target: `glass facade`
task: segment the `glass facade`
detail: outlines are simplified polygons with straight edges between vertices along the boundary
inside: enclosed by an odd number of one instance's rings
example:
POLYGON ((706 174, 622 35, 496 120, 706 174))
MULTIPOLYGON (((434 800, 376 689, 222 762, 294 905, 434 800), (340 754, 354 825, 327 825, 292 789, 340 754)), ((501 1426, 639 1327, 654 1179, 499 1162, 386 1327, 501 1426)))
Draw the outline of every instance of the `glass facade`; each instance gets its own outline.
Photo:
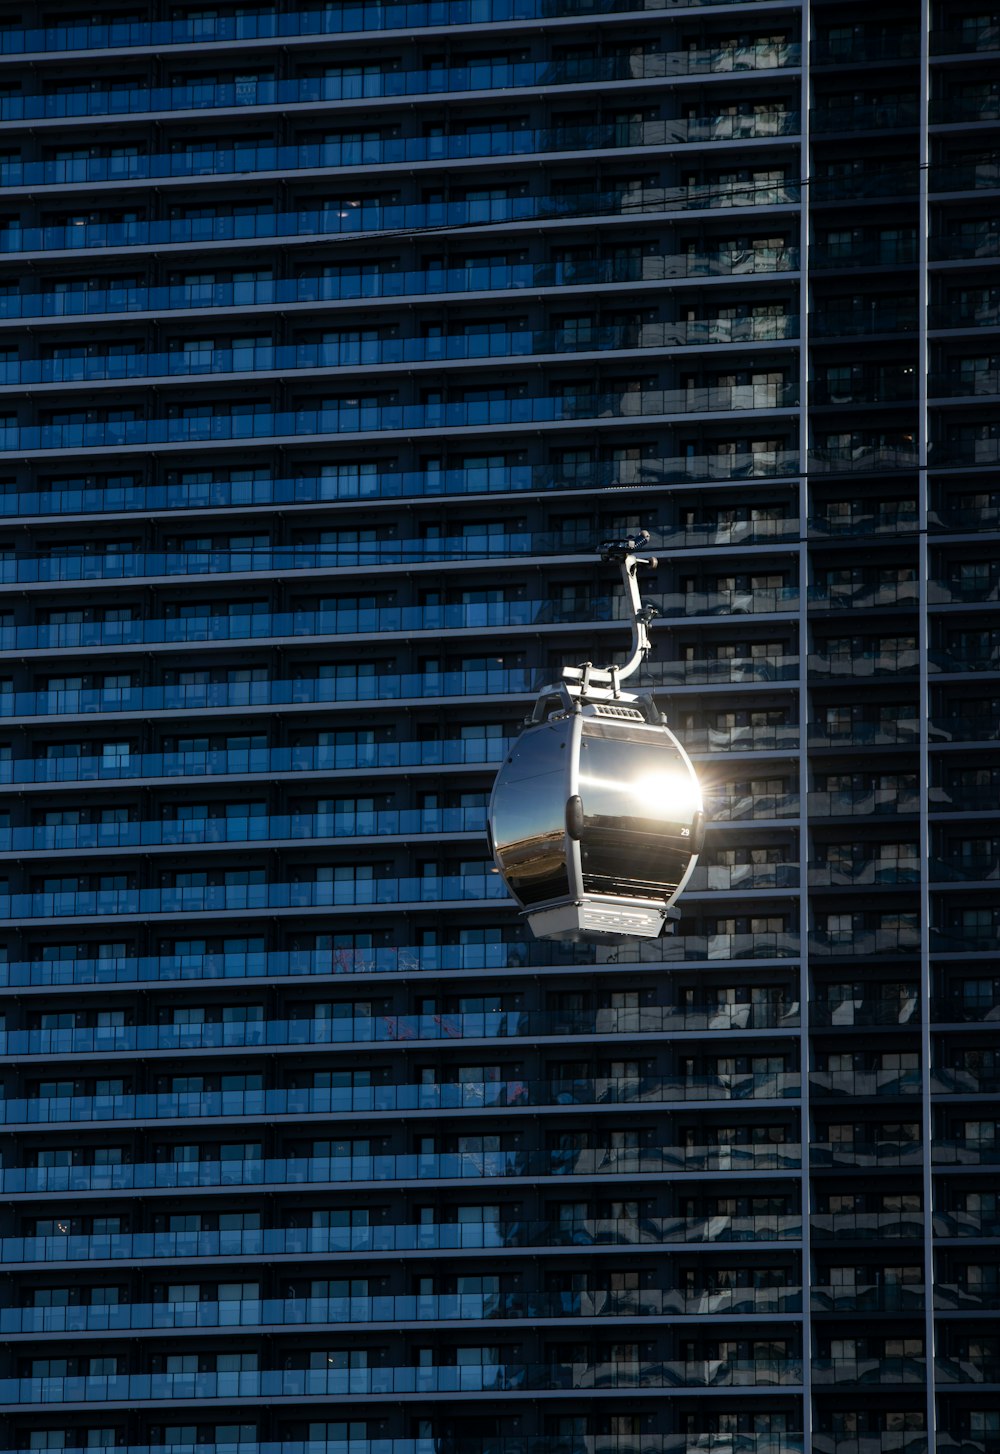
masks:
POLYGON ((981 0, 365 0, 361 1, 34 0, 0 18, 0 1343, 0 1449, 299 1454, 995 1454, 1000 1436, 1000 1061, 1000 612, 999 19, 981 0), (629 635, 613 569, 595 565, 597 543, 643 527, 662 563, 643 591, 660 615, 645 676, 698 765, 713 820, 674 935, 612 949, 533 942, 491 868, 484 821, 491 780, 537 689, 565 664, 622 657, 629 635))

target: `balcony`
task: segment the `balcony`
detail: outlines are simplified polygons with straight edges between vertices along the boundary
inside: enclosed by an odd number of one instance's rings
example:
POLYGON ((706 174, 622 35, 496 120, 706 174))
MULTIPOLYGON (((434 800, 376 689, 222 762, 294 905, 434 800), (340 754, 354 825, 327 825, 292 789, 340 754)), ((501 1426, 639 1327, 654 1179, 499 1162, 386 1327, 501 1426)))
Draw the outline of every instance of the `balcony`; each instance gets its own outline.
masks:
POLYGON ((844 37, 838 36, 819 40, 815 45, 814 64, 832 64, 840 66, 918 58, 920 53, 920 37, 914 29, 896 34, 866 35, 859 33, 844 37))
POLYGON ((0 1399, 10 1406, 37 1405, 86 1408, 107 1403, 143 1404, 174 1400, 190 1402, 217 1400, 240 1404, 250 1400, 355 1399, 369 1403, 372 1397, 453 1393, 518 1394, 533 1391, 733 1387, 800 1387, 801 1362, 785 1359, 724 1361, 720 1359, 685 1363, 588 1363, 452 1365, 424 1367, 379 1367, 332 1370, 296 1369, 233 1373, 165 1374, 128 1374, 66 1378, 9 1378, 0 1380, 0 1399))
POLYGON ((749 1289, 743 1288, 686 1295, 678 1289, 655 1289, 621 1292, 609 1289, 584 1292, 478 1295, 474 1294, 272 1299, 218 1302, 134 1303, 111 1307, 89 1306, 66 1308, 8 1308, 0 1310, 0 1331, 7 1335, 60 1335, 196 1329, 247 1329, 384 1325, 395 1326, 427 1322, 519 1322, 542 1319, 558 1322, 586 1318, 645 1318, 669 1316, 698 1316, 706 1312, 762 1315, 801 1311, 801 1287, 749 1289))
POLYGON ((668 189, 654 187, 550 197, 523 197, 465 202, 402 204, 365 204, 356 208, 333 208, 323 211, 244 215, 131 222, 96 222, 63 227, 23 228, 11 225, 0 232, 0 253, 12 254, 72 252, 119 247, 151 249, 164 244, 203 244, 215 241, 252 242, 298 236, 322 237, 526 221, 593 215, 611 216, 737 207, 768 208, 797 205, 802 194, 798 184, 750 183, 721 186, 715 183, 695 183, 688 187, 668 189))
POLYGON ((815 1027, 887 1025, 917 1024, 920 1018, 920 1004, 918 992, 914 985, 912 993, 901 996, 886 995, 848 999, 832 999, 818 998, 810 1002, 810 1022, 815 1027))
POLYGON ((820 1358, 812 1360, 813 1383, 819 1386, 843 1385, 890 1386, 925 1384, 928 1375, 924 1358, 908 1357, 860 1357, 856 1358, 820 1358))
POLYGON ((863 1097, 876 1098, 892 1096, 920 1096, 922 1088, 922 1077, 919 1069, 905 1070, 864 1070, 809 1071, 809 1087, 820 1094, 820 1098, 863 1097))
POLYGON ((774 793, 727 793, 723 791, 714 792, 709 789, 707 812, 708 819, 715 822, 798 817, 800 809, 800 795, 796 792, 774 793))
MULTIPOLYGON (((692 483, 738 479, 783 477, 798 474, 799 456, 794 450, 756 453, 682 456, 639 462, 601 462, 565 471, 556 466, 506 466, 399 473, 352 470, 321 478, 270 479, 253 477, 184 482, 162 486, 123 485, 0 494, 0 515, 73 514, 254 507, 304 504, 320 501, 392 499, 537 491, 598 489, 621 484, 692 483)), ((759 532, 748 523, 696 529, 681 544, 755 543, 759 533, 761 541, 798 539, 797 520, 763 521, 759 532), (699 539, 702 534, 717 534, 719 539, 699 539)), ((664 542, 672 540, 675 532, 663 531, 664 542)))
MULTIPOLYGON (((411 1111, 440 1112, 535 1106, 689 1103, 795 1099, 802 1093, 798 1072, 754 1075, 636 1078, 537 1082, 519 1081, 461 1082, 432 1085, 385 1085, 371 1087, 234 1092, 13 1099, 1 1103, 0 1122, 7 1127, 87 1125, 122 1122, 183 1121, 193 1127, 219 1120, 312 1117, 346 1114, 373 1115, 411 1111)), ((280 1045, 284 1029, 287 1044, 329 1043, 323 1036, 295 1035, 277 1021, 277 1034, 264 1042, 248 1037, 248 1044, 280 1045)), ((120 1050, 105 1053, 125 1056, 143 1041, 160 1050, 156 1035, 146 1033, 154 1027, 139 1026, 133 1037, 123 1036, 120 1050)), ((25 1042, 25 1056, 33 1054, 32 1032, 7 1032, 15 1044, 25 1042)), ((80 1041, 101 1044, 82 1031, 80 1041)), ((190 1050, 183 1037, 175 1037, 183 1049, 190 1050)), ((225 1044, 224 1037, 206 1037, 210 1047, 213 1039, 225 1044)))
MULTIPOLYGON (((641 941, 600 951, 552 943, 510 941, 483 945, 410 946, 250 952, 224 951, 142 957, 48 959, 0 963, 0 986, 86 986, 231 980, 308 980, 339 975, 406 974, 537 968, 547 966, 584 968, 602 964, 662 963, 664 940, 641 941)), ((777 1004, 740 1002, 669 1008, 660 1029, 697 1030, 790 1027, 799 1025, 799 1004, 783 1000, 777 1004)))
POLYGON ((968 579, 954 577, 948 580, 932 579, 928 581, 927 590, 929 604, 982 604, 1000 601, 1000 572, 990 572, 968 579))
POLYGON ((660 148, 694 143, 797 137, 800 129, 799 113, 767 112, 757 115, 720 116, 556 128, 460 132, 449 135, 326 141, 301 145, 276 145, 251 141, 218 146, 206 139, 197 150, 66 160, 39 161, 7 160, 0 162, 0 186, 8 195, 44 187, 47 195, 63 189, 77 190, 96 184, 145 182, 157 186, 198 177, 242 178, 252 174, 289 176, 363 167, 369 176, 372 169, 408 168, 428 162, 475 161, 491 158, 539 156, 555 153, 660 148))
POLYGON ((874 746, 903 746, 918 747, 920 739, 920 723, 916 716, 905 716, 893 721, 860 721, 841 724, 824 722, 809 724, 808 741, 810 747, 851 747, 866 748, 874 746))
POLYGON ((861 581, 811 585, 808 589, 808 602, 811 610, 842 610, 859 608, 876 609, 887 607, 906 606, 915 607, 919 604, 920 587, 918 579, 880 583, 876 581, 865 582, 861 581))
POLYGON ((931 882, 936 884, 989 881, 1000 878, 1000 854, 986 855, 975 857, 953 854, 943 858, 932 858, 930 862, 930 874, 931 882))
POLYGON ((864 859, 851 862, 831 861, 810 863, 808 870, 809 887, 854 886, 894 886, 919 884, 921 873, 921 859, 914 855, 912 858, 891 860, 875 859, 864 859))
POLYGON ((0 384, 27 389, 35 385, 160 382, 165 379, 259 374, 269 381, 276 373, 293 376, 301 370, 311 378, 338 370, 486 360, 505 360, 555 354, 626 352, 721 343, 790 340, 798 336, 798 317, 786 315, 736 319, 708 318, 689 323, 598 326, 580 331, 552 330, 462 334, 428 337, 389 338, 367 342, 344 341, 320 344, 269 345, 232 349, 194 349, 158 354, 103 354, 55 359, 29 359, 14 363, 0 363, 0 384))
MULTIPOLYGON (((128 651, 162 645, 252 641, 261 645, 280 640, 302 647, 324 638, 350 636, 389 638, 431 632, 514 630, 531 626, 567 626, 593 629, 599 623, 607 625, 627 619, 621 601, 598 597, 565 607, 553 601, 509 601, 484 604, 301 611, 291 613, 136 619, 106 622, 98 621, 52 625, 0 626, 0 653, 89 651, 104 650, 121 657, 128 651)), ((799 597, 796 587, 772 590, 669 593, 645 598, 661 618, 793 613, 799 597)))
POLYGON ((962 296, 942 305, 932 304, 928 311, 928 326, 930 330, 947 332, 967 328, 991 328, 1000 326, 1000 305, 991 299, 987 291, 978 301, 966 301, 962 296))
POLYGON ((987 221, 977 233, 955 232, 932 234, 929 239, 929 256, 931 261, 950 261, 984 259, 995 262, 997 254, 998 234, 992 224, 987 221))
POLYGON ((925 1305, 925 1289, 923 1285, 872 1281, 868 1283, 828 1285, 813 1283, 810 1289, 811 1310, 815 1312, 902 1313, 923 1313, 925 1305))
POLYGON ((75 689, 17 693, 0 693, 0 718, 125 714, 154 711, 214 711, 228 707, 267 708, 314 702, 395 701, 434 697, 530 694, 544 684, 523 670, 498 668, 490 671, 477 671, 353 677, 210 683, 185 686, 75 689))
POLYGON ((932 1001, 932 1018, 938 1023, 974 1024, 989 1023, 1000 1019, 1000 993, 974 998, 961 995, 935 997, 932 1001))
POLYGON ((818 134, 823 134, 847 131, 882 131, 915 128, 919 125, 919 103, 916 98, 888 97, 884 101, 865 103, 850 107, 828 104, 810 110, 811 129, 818 134))
POLYGON ((516 1178, 639 1177, 693 1171, 798 1171, 801 1166, 801 1148, 793 1143, 756 1145, 652 1148, 633 1150, 610 1147, 571 1152, 468 1152, 258 1160, 187 1163, 146 1163, 48 1168, 7 1168, 0 1172, 0 1188, 7 1194, 43 1195, 81 1191, 141 1193, 158 1188, 185 1189, 226 1186, 230 1188, 272 1186, 288 1189, 309 1185, 338 1186, 348 1183, 396 1183, 516 1178))
POLYGON ((930 47, 931 55, 970 54, 1000 50, 1000 26, 989 16, 970 16, 959 26, 938 28, 931 32, 930 47))
POLYGON ((862 958, 873 955, 914 955, 920 951, 920 932, 917 924, 889 928, 826 931, 817 929, 810 932, 809 939, 810 953, 817 956, 847 956, 862 958))
MULTIPOLYGON (((784 724, 722 728, 684 728, 683 733, 685 747, 689 753, 746 752, 797 752, 799 741, 799 732, 797 724, 784 724)), ((0 761, 0 782, 4 764, 0 761)))
POLYGON ((924 1219, 922 1213, 867 1212, 863 1213, 816 1213, 809 1218, 815 1240, 823 1242, 871 1242, 877 1244, 884 1240, 921 1242, 924 1235, 924 1219))
POLYGON ((898 1167, 919 1167, 923 1159, 923 1148, 919 1142, 880 1140, 874 1141, 839 1142, 830 1143, 812 1142, 809 1149, 810 1163, 813 1168, 842 1168, 852 1170, 898 1167))
POLYGON ((931 165, 929 172, 929 189, 932 195, 976 191, 995 191, 1000 185, 1000 164, 989 155, 970 158, 956 158, 943 165, 931 165))
POLYGON ((985 954, 991 952, 995 954, 997 949, 997 929, 989 926, 956 926, 946 929, 931 926, 930 950, 932 954, 965 953, 985 954))
POLYGON ((919 171, 916 161, 912 166, 902 165, 894 167, 865 169, 843 175, 818 175, 811 179, 811 201, 814 206, 841 201, 883 200, 890 197, 915 197, 919 189, 919 171))
POLYGON ((237 885, 212 885, 195 888, 133 889, 0 894, 0 913, 10 919, 28 923, 35 920, 130 918, 141 919, 144 915, 215 916, 238 912, 258 915, 281 910, 309 911, 322 908, 425 904, 446 902, 509 901, 503 881, 494 874, 426 878, 392 878, 237 885))
POLYGON ((828 677, 862 679, 871 679, 877 677, 915 677, 919 674, 920 656, 916 649, 884 650, 873 648, 859 652, 855 655, 845 653, 830 655, 819 652, 811 653, 808 658, 808 669, 811 677, 828 677))
MULTIPOLYGON (((234 83, 202 82, 150 88, 139 83, 78 93, 71 90, 0 97, 0 122, 140 117, 159 112, 196 112, 201 119, 206 112, 239 110, 241 119, 256 108, 319 105, 356 100, 369 103, 467 92, 562 86, 573 87, 628 80, 657 80, 675 76, 792 68, 801 64, 801 46, 790 42, 772 44, 765 42, 645 55, 574 56, 573 61, 509 62, 474 59, 448 68, 393 70, 367 67, 364 76, 347 74, 279 80, 253 77, 234 83)), ((282 15, 278 23, 298 22, 322 28, 327 18, 321 11, 308 14, 282 15)), ((243 25, 264 18, 258 13, 227 21, 243 25)), ((580 6, 575 2, 567 13, 580 13, 580 6)), ((226 26, 227 19, 215 18, 215 24, 226 26)))
POLYGON ((1000 651, 988 651, 984 653, 970 649, 966 651, 959 648, 947 650, 932 650, 927 653, 927 663, 930 674, 960 675, 996 671, 1000 665, 1000 651))
MULTIPOLYGON (((102 23, 82 22, 44 29, 12 28, 3 32, 0 53, 14 55, 137 47, 190 46, 200 51, 203 46, 261 39, 288 40, 360 32, 431 27, 480 25, 520 20, 614 14, 620 7, 620 0, 445 0, 401 0, 372 15, 347 7, 284 13, 268 10, 161 21, 118 20, 102 23)), ((699 6, 704 0, 628 0, 630 9, 681 10, 699 6)), ((778 48, 764 42, 744 49, 769 53, 778 48)), ((746 0, 720 0, 738 5, 746 0)), ((733 46, 734 54, 745 48, 733 46)))
POLYGON ((384 433, 397 435, 411 431, 474 430, 492 426, 528 426, 540 423, 658 416, 791 410, 797 406, 797 384, 749 384, 743 385, 635 392, 591 393, 434 404, 350 406, 277 413, 222 413, 204 417, 168 418, 38 426, 0 426, 0 452, 89 451, 138 446, 243 443, 249 440, 384 433))
POLYGON ((657 681, 665 685, 679 685, 758 683, 797 681, 799 673, 799 657, 790 655, 775 656, 747 656, 654 662, 651 668, 657 681))
POLYGON ((814 243, 809 248, 809 262, 812 269, 841 269, 860 270, 875 267, 915 267, 917 260, 917 245, 915 237, 860 238, 830 243, 814 243))
MULTIPOLYGON (((575 289, 631 282, 649 282, 689 277, 724 277, 793 272, 798 268, 798 249, 761 246, 712 252, 703 249, 681 254, 655 254, 638 258, 496 265, 471 263, 464 267, 437 268, 421 271, 392 271, 381 268, 337 267, 329 274, 237 282, 197 283, 147 287, 139 285, 58 292, 43 290, 0 297, 0 319, 87 317, 131 313, 225 309, 241 311, 285 306, 304 309, 316 304, 361 301, 368 305, 380 300, 532 290, 575 289)), ((691 342, 697 341, 705 326, 696 323, 691 342)))
POLYGON ((825 818, 917 813, 920 809, 920 799, 918 790, 915 783, 911 786, 845 789, 810 792, 808 796, 808 810, 810 816, 825 818))
POLYGON ((27 758, 0 760, 0 784, 78 784, 139 782, 163 779, 238 776, 273 776, 298 773, 309 775, 396 767, 500 765, 512 739, 500 738, 424 740, 317 746, 136 754, 123 757, 27 758))
POLYGON ((890 404, 915 401, 917 397, 917 381, 915 371, 902 370, 898 375, 889 374, 879 377, 839 380, 833 380, 822 378, 814 379, 810 386, 810 403, 815 406, 855 404, 890 404))
POLYGON ((952 1357, 938 1356, 935 1360, 935 1382, 939 1385, 970 1384, 1000 1384, 1000 1361, 995 1358, 952 1357))
MULTIPOLYGON (((743 889, 760 889, 793 888, 799 886, 799 865, 795 863, 749 863, 733 865, 707 863, 700 861, 687 885, 688 893, 708 890, 731 891, 743 889)), ((710 820, 713 816, 709 798, 708 813, 710 820)))
POLYGON ((830 307, 809 315, 811 336, 820 338, 845 337, 915 332, 920 325, 916 304, 908 301, 899 303, 873 299, 868 307, 848 309, 830 307))
POLYGON ((809 516, 808 527, 810 535, 844 537, 889 535, 894 537, 900 533, 915 532, 919 527, 919 514, 916 500, 892 502, 881 508, 873 508, 861 505, 847 513, 838 510, 809 516))
POLYGON ((908 443, 892 445, 873 442, 845 448, 812 448, 809 452, 809 467, 819 474, 860 474, 902 470, 917 470, 919 463, 919 455, 915 445, 908 443))
POLYGON ((800 943, 798 934, 790 931, 760 931, 756 932, 723 932, 707 934, 677 934, 662 941, 659 956, 664 962, 687 961, 762 959, 784 959, 797 957, 800 943))
POLYGON ((117 1262, 200 1259, 377 1255, 424 1251, 454 1252, 562 1247, 652 1246, 715 1243, 795 1242, 801 1239, 801 1219, 797 1216, 721 1216, 704 1218, 586 1219, 566 1223, 558 1222, 389 1224, 338 1228, 279 1227, 250 1231, 76 1235, 0 1239, 0 1264, 61 1264, 75 1262, 117 1262))
POLYGON ((994 396, 1000 392, 1000 371, 988 369, 977 369, 961 372, 936 373, 929 376, 928 381, 929 396, 934 399, 994 396))

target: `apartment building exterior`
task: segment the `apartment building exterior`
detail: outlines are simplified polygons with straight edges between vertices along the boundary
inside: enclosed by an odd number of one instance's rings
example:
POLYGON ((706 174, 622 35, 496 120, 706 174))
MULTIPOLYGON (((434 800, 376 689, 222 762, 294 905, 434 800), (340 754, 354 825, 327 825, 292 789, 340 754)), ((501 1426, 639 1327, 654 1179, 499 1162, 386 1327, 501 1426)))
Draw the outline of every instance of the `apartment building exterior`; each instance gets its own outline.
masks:
POLYGON ((0 22, 0 782, 2 1071, 0 1448, 308 1454, 990 1454, 1000 1439, 998 1190, 1000 500, 997 14, 982 0, 646 0, 421 0, 354 4, 38 0, 0 22), (642 527, 652 532, 656 653, 643 674, 700 768, 713 821, 674 935, 618 948, 535 943, 491 870, 483 826, 491 780, 539 685, 566 663, 620 658, 629 637, 600 541, 642 527))

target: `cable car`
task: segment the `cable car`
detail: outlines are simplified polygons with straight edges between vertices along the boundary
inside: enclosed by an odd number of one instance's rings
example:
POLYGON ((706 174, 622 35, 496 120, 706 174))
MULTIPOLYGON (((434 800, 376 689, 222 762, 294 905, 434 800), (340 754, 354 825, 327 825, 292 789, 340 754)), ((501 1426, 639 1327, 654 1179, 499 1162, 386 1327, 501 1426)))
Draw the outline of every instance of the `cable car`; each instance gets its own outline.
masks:
POLYGON ((633 552, 650 537, 644 533, 638 538, 602 547, 603 560, 619 560, 633 610, 633 655, 626 667, 595 668, 591 663, 565 669, 561 681, 543 689, 531 717, 500 768, 489 805, 489 837, 496 865, 537 938, 603 942, 655 937, 669 929, 676 914, 671 908, 692 874, 703 838, 704 816, 700 788, 692 763, 649 694, 623 693, 620 682, 649 654, 648 625, 654 611, 640 604, 636 579, 636 565, 657 563, 633 552))

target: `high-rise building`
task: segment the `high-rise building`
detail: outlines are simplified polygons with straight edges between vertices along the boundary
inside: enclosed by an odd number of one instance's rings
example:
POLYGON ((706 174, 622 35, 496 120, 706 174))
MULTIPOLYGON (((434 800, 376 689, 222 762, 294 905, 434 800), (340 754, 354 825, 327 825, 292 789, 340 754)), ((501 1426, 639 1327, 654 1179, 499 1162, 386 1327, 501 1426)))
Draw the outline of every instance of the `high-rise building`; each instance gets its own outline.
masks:
POLYGON ((3 865, 0 1449, 130 1448, 168 1454, 816 1454, 994 1454, 1000 1445, 1000 1050, 1000 537, 999 17, 983 0, 360 0, 25 0, 0 22, 0 849, 3 865), (615 949, 533 942, 490 867, 483 822, 491 778, 537 687, 565 663, 620 658, 629 637, 598 542, 643 526, 662 562, 643 590, 660 614, 646 677, 699 765, 714 820, 675 935, 615 949))

